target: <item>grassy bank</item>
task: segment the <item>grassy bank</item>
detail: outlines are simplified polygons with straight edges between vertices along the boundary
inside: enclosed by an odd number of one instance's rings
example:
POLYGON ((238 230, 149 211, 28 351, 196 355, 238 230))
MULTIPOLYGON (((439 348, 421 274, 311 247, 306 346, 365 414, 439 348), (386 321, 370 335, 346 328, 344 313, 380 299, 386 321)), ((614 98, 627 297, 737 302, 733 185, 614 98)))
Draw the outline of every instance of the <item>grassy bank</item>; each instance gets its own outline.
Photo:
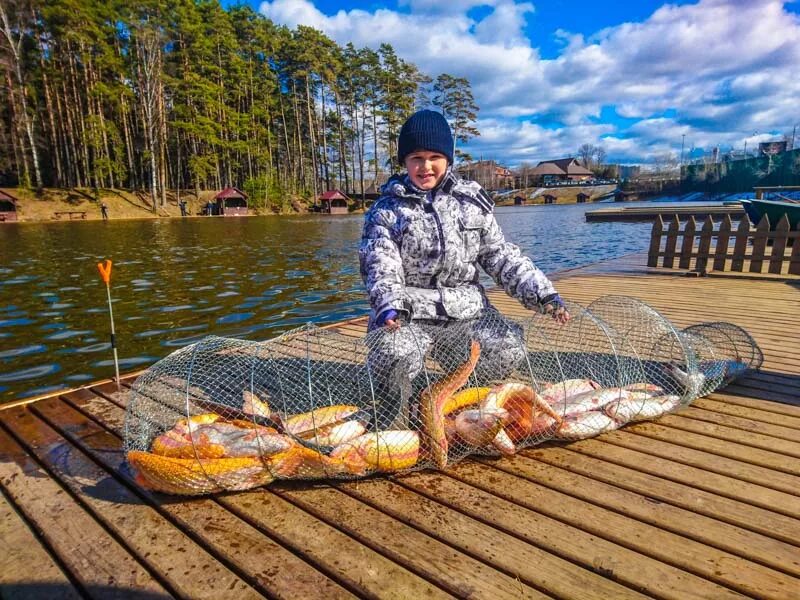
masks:
MULTIPOLYGON (((167 192, 167 202, 153 213, 150 195, 142 192, 116 189, 103 189, 95 190, 88 188, 57 189, 47 188, 38 193, 16 188, 0 188, 18 200, 17 207, 18 220, 28 222, 46 222, 69 219, 69 215, 55 216, 58 212, 78 211, 85 212, 85 220, 101 220, 101 203, 106 203, 109 219, 140 219, 181 217, 177 193, 173 191, 167 192)), ((200 193, 199 197, 192 191, 182 191, 179 198, 187 202, 187 210, 190 216, 198 216, 208 201, 212 200, 217 191, 205 191, 200 193)), ((292 203, 294 213, 305 212, 308 206, 300 200, 292 203)), ((274 214, 270 211, 251 209, 252 214, 274 214)))

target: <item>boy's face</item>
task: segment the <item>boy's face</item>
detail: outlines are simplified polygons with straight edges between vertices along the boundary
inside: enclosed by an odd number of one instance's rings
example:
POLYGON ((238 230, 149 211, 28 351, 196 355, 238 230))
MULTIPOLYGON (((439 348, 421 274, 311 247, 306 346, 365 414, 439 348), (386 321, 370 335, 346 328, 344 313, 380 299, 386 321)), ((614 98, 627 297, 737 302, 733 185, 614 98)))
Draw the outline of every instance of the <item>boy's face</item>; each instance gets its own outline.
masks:
POLYGON ((407 155, 404 162, 409 174, 411 182, 418 188, 424 190, 430 190, 436 187, 440 183, 446 172, 448 164, 447 158, 440 153, 423 150, 418 150, 407 155))

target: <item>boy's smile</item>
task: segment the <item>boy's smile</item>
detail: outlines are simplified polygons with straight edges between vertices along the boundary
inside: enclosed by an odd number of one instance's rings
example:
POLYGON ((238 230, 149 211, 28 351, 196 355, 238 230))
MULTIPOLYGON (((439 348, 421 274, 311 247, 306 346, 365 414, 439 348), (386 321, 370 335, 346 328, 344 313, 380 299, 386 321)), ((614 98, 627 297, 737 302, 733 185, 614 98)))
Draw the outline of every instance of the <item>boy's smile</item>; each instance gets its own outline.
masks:
POLYGON ((411 181, 417 188, 424 190, 430 190, 436 187, 440 183, 446 172, 448 164, 447 157, 439 153, 423 150, 418 150, 407 155, 404 161, 411 181))

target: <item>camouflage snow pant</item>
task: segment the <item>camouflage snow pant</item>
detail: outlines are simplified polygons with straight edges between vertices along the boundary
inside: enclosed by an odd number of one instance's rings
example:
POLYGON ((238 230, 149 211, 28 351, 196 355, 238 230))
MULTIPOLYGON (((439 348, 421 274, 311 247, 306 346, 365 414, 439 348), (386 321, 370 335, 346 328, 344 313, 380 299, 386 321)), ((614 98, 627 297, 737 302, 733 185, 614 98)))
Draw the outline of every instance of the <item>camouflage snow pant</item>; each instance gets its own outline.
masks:
POLYGON ((369 350, 368 367, 375 385, 376 404, 372 421, 376 423, 378 429, 409 427, 409 417, 413 422, 417 408, 411 405, 411 398, 431 383, 429 372, 423 369, 426 357, 433 359, 444 373, 450 373, 467 360, 469 354, 470 340, 476 340, 481 345, 481 355, 469 384, 479 386, 506 379, 524 361, 526 353, 522 327, 504 317, 494 309, 487 309, 476 319, 456 321, 415 320, 394 331, 384 329, 374 330, 368 337, 369 350))

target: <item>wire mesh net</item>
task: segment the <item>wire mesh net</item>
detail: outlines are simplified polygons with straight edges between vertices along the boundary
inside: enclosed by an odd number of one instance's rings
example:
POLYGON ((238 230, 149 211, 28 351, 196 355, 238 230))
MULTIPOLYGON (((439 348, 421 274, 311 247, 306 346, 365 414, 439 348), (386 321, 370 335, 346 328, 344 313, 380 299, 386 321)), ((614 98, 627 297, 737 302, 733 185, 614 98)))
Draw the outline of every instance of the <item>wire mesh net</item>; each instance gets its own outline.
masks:
POLYGON ((196 494, 253 488, 280 479, 353 478, 427 468, 444 468, 472 454, 503 455, 549 440, 584 439, 634 421, 652 419, 675 410, 748 370, 760 367, 763 357, 755 342, 744 330, 728 323, 702 323, 680 331, 644 302, 624 296, 606 296, 585 307, 568 304, 572 319, 563 325, 538 312, 521 321, 509 318, 490 308, 475 320, 444 322, 415 321, 393 331, 378 329, 360 339, 308 325, 262 343, 210 336, 157 362, 136 380, 128 401, 125 436, 128 461, 141 485, 172 494, 196 494))

